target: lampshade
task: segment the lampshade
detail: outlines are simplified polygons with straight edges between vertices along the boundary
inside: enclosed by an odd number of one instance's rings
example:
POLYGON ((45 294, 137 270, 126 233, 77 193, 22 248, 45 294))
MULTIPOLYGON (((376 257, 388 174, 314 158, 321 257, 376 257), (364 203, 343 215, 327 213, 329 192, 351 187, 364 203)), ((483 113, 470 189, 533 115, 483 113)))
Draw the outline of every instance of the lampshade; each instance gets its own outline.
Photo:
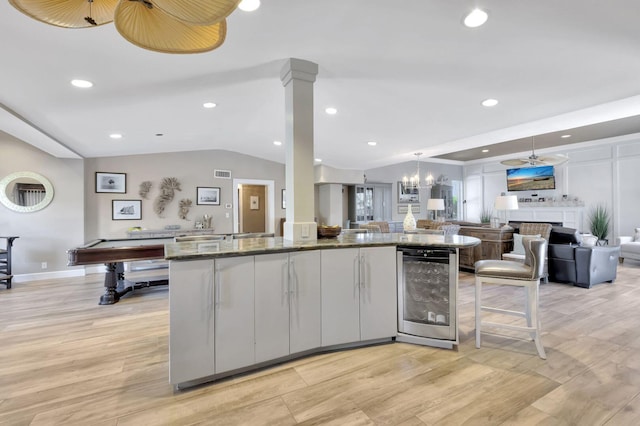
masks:
POLYGON ((438 199, 432 198, 427 200, 427 210, 444 210, 445 208, 444 203, 444 199, 438 199))
POLYGON ((518 209, 518 201, 517 196, 511 195, 503 196, 498 196, 495 201, 494 208, 497 210, 514 210, 518 209))

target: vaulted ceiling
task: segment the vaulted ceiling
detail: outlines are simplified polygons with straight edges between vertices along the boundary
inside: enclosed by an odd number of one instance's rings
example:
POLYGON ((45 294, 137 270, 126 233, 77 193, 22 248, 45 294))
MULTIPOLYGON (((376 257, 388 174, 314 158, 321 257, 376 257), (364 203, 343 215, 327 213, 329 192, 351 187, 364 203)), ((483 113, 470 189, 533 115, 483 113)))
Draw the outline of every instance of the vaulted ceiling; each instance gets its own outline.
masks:
POLYGON ((528 151, 532 134, 540 148, 640 131, 640 58, 639 1, 631 0, 502 1, 382 0, 266 0, 256 12, 235 11, 229 16, 226 40, 220 48, 206 53, 186 55, 165 54, 144 50, 125 41, 111 24, 89 29, 63 29, 38 22, 17 11, 7 2, 0 3, 0 105, 0 129, 60 157, 91 157, 213 149, 231 150, 284 163, 284 147, 272 144, 276 140, 284 141, 284 91, 279 76, 285 58, 293 57, 316 62, 320 69, 315 86, 315 155, 330 167, 364 169, 415 159, 413 153, 465 161, 489 155, 528 151), (473 29, 462 26, 462 17, 476 6, 489 12, 487 24, 473 29), (82 91, 68 84, 74 77, 93 81, 94 87, 82 91), (489 97, 500 101, 490 109, 479 104, 489 97), (477 148, 492 145, 490 153, 481 155, 477 148), (330 105, 339 111, 334 116, 324 113, 330 105), (215 102, 216 108, 202 108, 206 101, 215 102), (108 136, 113 132, 124 136, 116 141, 108 136), (572 128, 572 138, 558 138, 572 128))

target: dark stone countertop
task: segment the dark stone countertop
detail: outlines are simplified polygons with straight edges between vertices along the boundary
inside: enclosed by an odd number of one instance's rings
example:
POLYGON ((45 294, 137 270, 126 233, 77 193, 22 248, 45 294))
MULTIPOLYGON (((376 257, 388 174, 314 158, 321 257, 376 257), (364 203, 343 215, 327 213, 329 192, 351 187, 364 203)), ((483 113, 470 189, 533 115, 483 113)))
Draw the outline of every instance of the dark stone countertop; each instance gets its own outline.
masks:
POLYGON ((309 250, 356 247, 387 246, 400 246, 454 248, 471 247, 481 243, 478 238, 456 235, 450 236, 424 234, 378 233, 370 234, 342 234, 335 238, 320 239, 312 241, 294 242, 281 237, 225 240, 209 240, 191 241, 165 244, 165 260, 186 260, 204 258, 226 257, 309 250))

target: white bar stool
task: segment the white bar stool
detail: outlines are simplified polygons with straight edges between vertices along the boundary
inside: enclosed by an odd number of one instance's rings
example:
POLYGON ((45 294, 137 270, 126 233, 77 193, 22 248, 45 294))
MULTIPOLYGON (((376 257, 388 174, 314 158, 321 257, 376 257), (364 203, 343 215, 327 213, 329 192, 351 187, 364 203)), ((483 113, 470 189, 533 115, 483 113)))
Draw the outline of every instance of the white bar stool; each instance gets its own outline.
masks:
POLYGON ((540 358, 546 359, 546 354, 540 338, 541 328, 538 311, 539 303, 539 288, 540 280, 544 275, 544 266, 547 249, 547 242, 544 238, 524 237, 523 242, 525 250, 525 258, 524 263, 504 260, 482 260, 475 263, 475 311, 476 347, 480 349, 482 327, 499 328, 527 332, 534 341, 540 358), (482 286, 491 284, 496 285, 508 285, 521 287, 525 288, 525 310, 521 312, 482 305, 482 286), (526 326, 482 321, 482 311, 498 313, 526 318, 526 326))

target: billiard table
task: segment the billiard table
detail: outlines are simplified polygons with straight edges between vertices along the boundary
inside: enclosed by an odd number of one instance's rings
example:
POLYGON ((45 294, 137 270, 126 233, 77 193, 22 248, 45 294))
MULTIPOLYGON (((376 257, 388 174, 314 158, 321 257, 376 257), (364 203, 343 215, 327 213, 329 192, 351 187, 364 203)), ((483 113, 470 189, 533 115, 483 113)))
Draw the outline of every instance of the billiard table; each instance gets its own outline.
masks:
POLYGON ((168 284, 168 276, 162 276, 132 280, 125 279, 123 262, 160 259, 165 258, 164 249, 165 243, 172 243, 174 238, 159 237, 157 238, 115 239, 100 239, 92 241, 80 247, 68 250, 68 266, 90 265, 104 263, 107 269, 104 282, 105 292, 100 298, 99 305, 107 305, 117 303, 121 296, 135 289, 152 286, 168 284))

